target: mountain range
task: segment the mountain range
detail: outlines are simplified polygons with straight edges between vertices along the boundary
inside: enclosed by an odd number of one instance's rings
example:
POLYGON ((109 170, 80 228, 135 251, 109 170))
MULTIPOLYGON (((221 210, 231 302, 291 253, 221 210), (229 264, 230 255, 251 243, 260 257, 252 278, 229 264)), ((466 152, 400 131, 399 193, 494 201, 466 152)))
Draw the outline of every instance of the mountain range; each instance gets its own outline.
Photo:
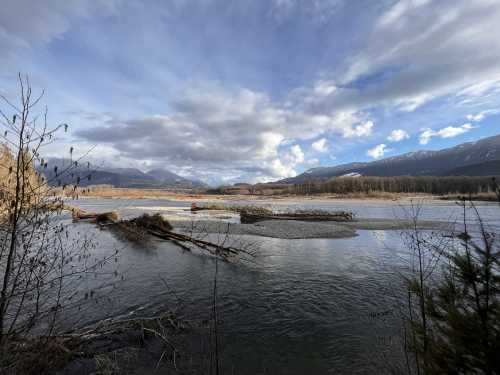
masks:
POLYGON ((66 159, 51 158, 47 160, 47 168, 38 168, 45 176, 50 181, 54 184, 72 184, 79 177, 79 186, 102 185, 111 185, 115 187, 126 188, 198 188, 208 186, 199 180, 193 180, 185 178, 165 169, 155 169, 145 172, 135 168, 116 168, 96 167, 88 164, 75 166, 71 169, 71 173, 60 173, 69 166, 70 161, 66 159), (56 166, 58 174, 56 177, 56 166))
POLYGON ((279 183, 301 183, 314 180, 326 180, 333 177, 350 176, 379 176, 383 177, 398 176, 452 176, 456 175, 465 176, 500 176, 500 134, 473 142, 464 143, 451 148, 435 151, 422 151, 412 152, 371 162, 350 163, 329 167, 321 167, 310 169, 295 177, 280 180, 279 183))
MULTIPOLYGON (((357 162, 328 167, 321 167, 310 169, 295 177, 284 179, 277 182, 291 184, 317 180, 326 180, 334 177, 379 176, 383 177, 404 176, 500 176, 500 135, 472 142, 464 143, 451 148, 435 151, 420 151, 412 152, 371 162, 357 162)), ((48 160, 48 168, 39 168, 46 178, 56 184, 72 184, 79 175, 81 186, 98 185, 103 184, 126 188, 203 188, 208 186, 199 180, 185 178, 165 169, 159 168, 150 170, 146 172, 133 168, 109 168, 95 167, 91 165, 79 165, 72 170, 72 175, 61 173, 70 160, 52 158, 48 160), (56 165, 59 173, 56 177, 55 169, 56 165)))

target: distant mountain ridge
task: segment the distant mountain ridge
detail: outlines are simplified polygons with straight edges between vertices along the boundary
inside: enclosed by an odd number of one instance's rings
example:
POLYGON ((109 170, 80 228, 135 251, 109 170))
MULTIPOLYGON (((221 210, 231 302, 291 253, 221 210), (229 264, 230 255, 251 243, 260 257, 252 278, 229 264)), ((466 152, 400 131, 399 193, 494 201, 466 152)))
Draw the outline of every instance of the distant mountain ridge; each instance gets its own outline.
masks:
POLYGON ((295 177, 280 180, 279 183, 301 183, 314 180, 324 180, 334 177, 349 175, 374 176, 388 177, 395 176, 449 176, 458 175, 477 176, 500 175, 500 134, 473 142, 464 143, 451 148, 435 151, 422 151, 412 152, 371 162, 351 163, 328 167, 320 167, 311 169, 295 177))
POLYGON ((185 178, 165 169, 155 169, 145 173, 138 169, 132 168, 99 167, 84 165, 72 168, 71 173, 60 173, 69 166, 70 161, 65 159, 51 158, 47 160, 48 168, 38 168, 45 176, 49 180, 55 185, 59 184, 73 184, 79 176, 79 186, 102 185, 111 185, 115 187, 126 188, 195 188, 208 186, 202 182, 197 180, 192 180, 185 178), (55 166, 57 166, 60 176, 56 176, 55 166))
POLYGON ((207 185, 201 181, 196 179, 188 179, 180 176, 168 170, 164 169, 157 169, 159 168, 147 171, 146 175, 156 180, 166 184, 173 185, 188 185, 192 187, 206 187, 207 185))

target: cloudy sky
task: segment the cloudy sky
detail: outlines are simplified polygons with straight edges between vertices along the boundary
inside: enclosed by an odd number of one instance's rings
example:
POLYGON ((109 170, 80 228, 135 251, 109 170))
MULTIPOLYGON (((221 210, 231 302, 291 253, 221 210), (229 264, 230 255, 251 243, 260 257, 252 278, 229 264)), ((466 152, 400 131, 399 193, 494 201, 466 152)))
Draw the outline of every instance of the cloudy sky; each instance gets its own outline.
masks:
POLYGON ((0 0, 0 93, 12 98, 16 93, 16 72, 28 73, 35 89, 45 88, 50 121, 70 123, 70 131, 46 152, 53 156, 65 153, 71 143, 79 153, 97 145, 90 157, 114 166, 148 168, 165 167, 184 176, 198 178, 214 184, 242 181, 269 181, 291 176, 313 167, 376 159, 421 149, 438 149, 500 133, 500 0, 118 0, 0 0))

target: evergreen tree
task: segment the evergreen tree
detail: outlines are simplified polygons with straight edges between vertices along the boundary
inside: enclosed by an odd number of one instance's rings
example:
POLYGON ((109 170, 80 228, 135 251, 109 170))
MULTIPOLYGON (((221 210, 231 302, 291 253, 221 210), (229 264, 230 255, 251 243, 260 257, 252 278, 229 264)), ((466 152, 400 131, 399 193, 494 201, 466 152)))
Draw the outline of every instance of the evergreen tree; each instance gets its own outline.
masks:
POLYGON ((488 232, 475 206, 471 202, 469 206, 463 200, 464 220, 464 232, 459 235, 458 241, 444 251, 439 250, 444 260, 442 273, 433 278, 417 272, 417 276, 411 279, 408 285, 409 291, 416 303, 412 306, 411 299, 409 303, 411 320, 412 347, 417 363, 417 372, 425 374, 500 374, 500 252, 495 234, 488 232), (465 219, 467 206, 473 211, 478 223, 478 230, 469 231, 465 219))

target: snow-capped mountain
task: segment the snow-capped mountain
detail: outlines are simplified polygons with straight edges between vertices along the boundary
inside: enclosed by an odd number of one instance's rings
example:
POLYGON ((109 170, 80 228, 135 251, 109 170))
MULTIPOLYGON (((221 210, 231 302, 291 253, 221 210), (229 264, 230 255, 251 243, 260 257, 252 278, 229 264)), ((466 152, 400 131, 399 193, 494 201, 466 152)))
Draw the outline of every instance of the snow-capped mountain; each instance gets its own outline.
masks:
POLYGON ((377 176, 426 176, 467 175, 472 176, 483 175, 500 175, 500 134, 474 142, 463 143, 454 147, 436 151, 417 151, 376 161, 363 163, 352 163, 329 167, 318 167, 307 171, 295 177, 279 181, 285 183, 299 183, 314 180, 324 180, 329 178, 350 175, 377 176))

